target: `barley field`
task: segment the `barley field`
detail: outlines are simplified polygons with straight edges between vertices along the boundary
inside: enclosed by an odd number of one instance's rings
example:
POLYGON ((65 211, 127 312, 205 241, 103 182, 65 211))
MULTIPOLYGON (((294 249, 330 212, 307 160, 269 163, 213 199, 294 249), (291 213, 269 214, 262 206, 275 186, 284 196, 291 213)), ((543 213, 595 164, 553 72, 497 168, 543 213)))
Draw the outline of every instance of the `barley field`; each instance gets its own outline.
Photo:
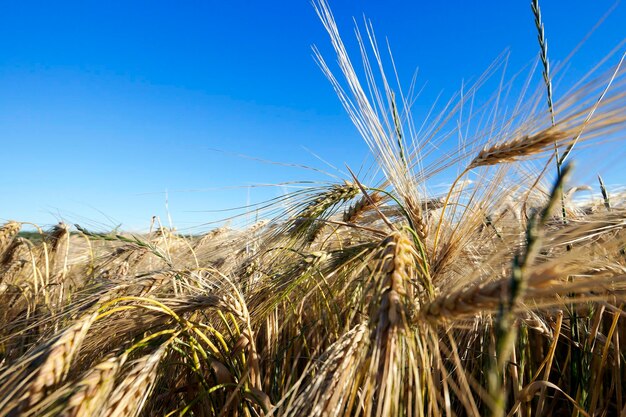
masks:
POLYGON ((0 416, 595 416, 626 416, 626 215, 625 194, 606 188, 601 177, 592 192, 571 182, 578 154, 624 138, 626 128, 626 76, 620 51, 606 58, 612 68, 587 74, 569 92, 554 100, 546 36, 538 2, 531 2, 538 36, 538 60, 521 76, 523 87, 514 108, 494 109, 502 88, 482 107, 470 108, 471 93, 485 81, 481 77, 421 130, 410 116, 411 98, 395 87, 393 69, 386 68, 370 25, 357 32, 362 50, 347 51, 326 1, 314 2, 337 56, 315 56, 375 159, 374 175, 352 174, 334 183, 302 189, 250 209, 260 220, 241 228, 220 227, 202 235, 188 235, 157 225, 147 234, 95 232, 79 225, 60 224, 49 231, 13 220, 0 227, 0 416), (446 169, 455 173, 443 193, 427 193, 429 180, 446 169), (470 132, 452 151, 436 154, 437 145, 461 132, 470 132), (357 58, 364 74, 354 68, 357 58))

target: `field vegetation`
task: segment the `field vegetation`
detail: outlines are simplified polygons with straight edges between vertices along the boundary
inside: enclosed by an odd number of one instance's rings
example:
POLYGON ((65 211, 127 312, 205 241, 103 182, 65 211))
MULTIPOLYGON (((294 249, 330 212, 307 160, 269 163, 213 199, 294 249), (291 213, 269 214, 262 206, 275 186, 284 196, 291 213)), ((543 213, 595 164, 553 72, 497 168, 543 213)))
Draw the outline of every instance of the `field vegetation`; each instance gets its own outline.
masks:
POLYGON ((532 2, 539 40, 537 61, 521 74, 521 90, 512 107, 502 105, 510 85, 504 79, 491 100, 473 105, 479 87, 502 66, 502 59, 420 128, 411 117, 411 88, 403 95, 393 73, 385 73, 383 54, 368 23, 360 32, 359 70, 355 69, 325 0, 314 4, 336 53, 337 72, 317 53, 317 59, 377 162, 369 175, 350 174, 340 181, 300 190, 249 209, 262 220, 243 228, 220 227, 201 236, 185 236, 161 226, 147 234, 99 233, 74 225, 59 224, 51 230, 19 235, 25 225, 13 220, 0 228, 0 416, 480 416, 626 416, 626 253, 626 209, 622 195, 605 187, 600 178, 591 199, 588 187, 578 187, 570 180, 576 154, 622 138, 626 125, 626 76, 619 56, 609 54, 610 70, 592 72, 555 100, 540 7, 532 2), (442 193, 429 193, 429 180, 445 171, 451 172, 449 185, 442 193))

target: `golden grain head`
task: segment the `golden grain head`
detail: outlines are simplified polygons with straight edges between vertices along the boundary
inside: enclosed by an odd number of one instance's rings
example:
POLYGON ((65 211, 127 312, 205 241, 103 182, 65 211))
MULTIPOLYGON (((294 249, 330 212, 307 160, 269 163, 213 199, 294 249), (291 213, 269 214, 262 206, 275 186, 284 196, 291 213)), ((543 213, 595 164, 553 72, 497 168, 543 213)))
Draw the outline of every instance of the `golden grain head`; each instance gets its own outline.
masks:
POLYGON ((563 161, 588 146, 621 139, 626 125, 626 72, 619 65, 602 75, 585 77, 570 94, 553 94, 547 47, 549 22, 544 22, 537 0, 531 2, 538 38, 541 79, 536 95, 530 83, 519 89, 502 81, 494 102, 475 96, 486 77, 465 90, 438 115, 431 115, 421 128, 413 124, 412 100, 393 85, 369 22, 357 35, 363 67, 355 69, 326 0, 314 0, 315 8, 328 32, 343 76, 337 78, 316 51, 316 56, 372 153, 373 166, 360 169, 347 180, 293 192, 258 207, 224 226, 200 235, 184 235, 163 227, 150 234, 98 233, 62 224, 40 234, 20 233, 22 223, 11 221, 0 227, 0 417, 35 416, 93 417, 182 416, 465 416, 626 415, 626 367, 623 353, 626 334, 626 195, 609 182, 586 186, 565 178, 571 167, 563 161), (504 95, 523 90, 516 106, 505 103, 504 95), (242 219, 269 218, 242 226, 242 219), (459 138, 458 148, 443 142, 459 138))

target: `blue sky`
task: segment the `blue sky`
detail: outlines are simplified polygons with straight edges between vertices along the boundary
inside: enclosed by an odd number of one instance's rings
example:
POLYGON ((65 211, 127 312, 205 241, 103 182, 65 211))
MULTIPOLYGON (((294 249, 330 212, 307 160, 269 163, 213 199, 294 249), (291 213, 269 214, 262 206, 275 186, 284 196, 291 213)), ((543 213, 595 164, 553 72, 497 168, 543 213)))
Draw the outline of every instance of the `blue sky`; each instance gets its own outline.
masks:
MULTIPOLYGON (((165 191, 174 225, 182 230, 197 231, 200 225, 225 215, 208 212, 273 197, 285 191, 280 188, 255 188, 248 192, 247 185, 326 178, 310 171, 255 161, 234 155, 240 153, 263 159, 308 165, 333 171, 313 156, 313 152, 336 166, 359 168, 368 152, 328 83, 312 59, 311 44, 315 44, 333 61, 327 37, 308 0, 254 1, 26 1, 3 2, 0 17, 0 141, 3 154, 0 165, 0 220, 13 219, 47 225, 63 220, 105 229, 121 223, 126 229, 146 229, 153 214, 166 218, 165 191)), ((416 67, 420 67, 418 85, 427 84, 415 112, 426 110, 440 92, 451 93, 460 88, 461 80, 479 76, 506 47, 511 51, 509 67, 519 69, 537 55, 536 34, 528 1, 415 1, 333 0, 329 1, 348 46, 353 47, 352 18, 370 17, 379 38, 388 37, 401 78, 407 85, 416 67)), ((552 61, 563 60, 614 3, 610 1, 541 1, 552 61)), ((626 4, 620 4, 577 54, 567 74, 572 80, 583 74, 625 37, 626 4)))

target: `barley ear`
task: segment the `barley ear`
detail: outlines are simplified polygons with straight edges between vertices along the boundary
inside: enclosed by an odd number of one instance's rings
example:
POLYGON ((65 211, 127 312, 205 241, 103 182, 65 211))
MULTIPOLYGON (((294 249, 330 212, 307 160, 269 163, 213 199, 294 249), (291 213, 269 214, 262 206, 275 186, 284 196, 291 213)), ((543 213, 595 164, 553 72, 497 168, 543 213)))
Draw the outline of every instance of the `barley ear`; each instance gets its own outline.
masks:
POLYGON ((88 417, 98 415, 100 411, 114 387, 115 378, 119 369, 124 363, 127 356, 123 355, 120 357, 110 357, 99 363, 89 370, 78 383, 74 385, 72 393, 59 417, 88 417))
POLYGON ((605 207, 610 213, 611 209, 611 205, 609 195, 606 188, 602 178, 598 173, 598 179, 600 187, 601 192, 603 197, 605 207))
POLYGON ((13 221, 9 221, 3 225, 0 229, 0 260, 2 260, 6 251, 11 245, 14 239, 18 234, 21 228, 21 223, 13 221))
POLYGON ((138 416, 143 408, 148 398, 151 394, 158 375, 157 373, 159 365, 167 353, 167 347, 170 343, 165 343, 153 353, 142 357, 135 361, 129 372, 113 391, 99 416, 104 417, 125 417, 138 416))
POLYGON ((22 366, 26 368, 11 379, 17 382, 16 386, 0 387, 5 404, 12 404, 5 407, 11 410, 8 415, 18 415, 36 405, 57 386, 64 381, 90 327, 95 320, 96 312, 77 321, 43 346, 38 349, 25 359, 22 366))

